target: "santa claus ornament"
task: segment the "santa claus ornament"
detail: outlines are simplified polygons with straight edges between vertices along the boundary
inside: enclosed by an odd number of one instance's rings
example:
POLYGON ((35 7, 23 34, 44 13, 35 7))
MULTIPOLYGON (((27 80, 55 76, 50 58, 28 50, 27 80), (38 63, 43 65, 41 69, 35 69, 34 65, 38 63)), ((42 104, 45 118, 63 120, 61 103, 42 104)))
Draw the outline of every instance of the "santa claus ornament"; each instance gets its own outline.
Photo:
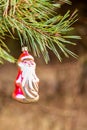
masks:
POLYGON ((36 76, 35 71, 36 67, 36 63, 34 61, 33 55, 32 57, 28 52, 27 47, 23 47, 22 49, 22 53, 19 58, 18 61, 18 72, 15 82, 15 89, 12 95, 13 98, 18 101, 23 103, 27 103, 34 102, 38 101, 39 97, 38 91, 39 89, 38 82, 39 84, 39 78, 36 76))

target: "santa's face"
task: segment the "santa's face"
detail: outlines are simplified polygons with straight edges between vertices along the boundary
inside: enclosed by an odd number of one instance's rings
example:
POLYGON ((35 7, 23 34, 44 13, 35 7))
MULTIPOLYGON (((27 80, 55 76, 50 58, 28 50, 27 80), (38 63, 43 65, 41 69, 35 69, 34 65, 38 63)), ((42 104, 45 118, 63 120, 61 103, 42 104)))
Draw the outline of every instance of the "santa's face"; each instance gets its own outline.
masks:
POLYGON ((28 59, 24 59, 24 60, 18 62, 18 65, 22 71, 24 71, 22 70, 26 67, 25 66, 30 68, 34 68, 35 70, 36 66, 36 63, 32 60, 28 59))

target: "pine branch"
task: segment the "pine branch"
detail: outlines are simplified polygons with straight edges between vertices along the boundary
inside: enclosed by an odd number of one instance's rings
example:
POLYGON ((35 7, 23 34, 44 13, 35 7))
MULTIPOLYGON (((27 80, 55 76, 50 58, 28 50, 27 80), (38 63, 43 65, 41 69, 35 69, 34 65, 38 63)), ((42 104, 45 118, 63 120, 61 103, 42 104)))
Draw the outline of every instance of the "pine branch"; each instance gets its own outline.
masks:
MULTIPOLYGON (((71 39, 78 39, 81 37, 77 36, 68 35, 69 33, 73 28, 72 29, 72 24, 77 21, 77 11, 75 11, 71 16, 69 10, 63 17, 61 14, 57 14, 55 10, 55 8, 57 8, 59 7, 65 2, 69 4, 71 4, 70 1, 66 0, 59 0, 56 5, 55 2, 48 0, 1 0, 0 5, 0 32, 1 36, 0 38, 1 46, 2 48, 3 41, 7 32, 12 38, 16 38, 14 36, 15 33, 17 33, 21 43, 21 45, 22 47, 24 43, 22 42, 26 41, 25 42, 28 47, 29 51, 32 51, 35 56, 40 56, 41 52, 46 62, 50 61, 49 60, 49 58, 48 49, 52 50, 54 53, 58 58, 61 62, 62 58, 58 52, 58 48, 59 48, 67 58, 70 55, 74 57, 78 57, 75 54, 66 48, 66 44, 71 44, 75 45, 76 44, 71 41, 69 41, 71 37, 71 39)), ((4 53, 3 50, 0 54, 0 57, 4 59, 4 53), (2 56, 3 53, 3 58, 2 56)), ((11 60, 13 63, 13 58, 8 55, 8 56, 11 60)), ((6 46, 4 43, 4 47, 6 46)), ((9 60, 8 58, 6 59, 9 60)))

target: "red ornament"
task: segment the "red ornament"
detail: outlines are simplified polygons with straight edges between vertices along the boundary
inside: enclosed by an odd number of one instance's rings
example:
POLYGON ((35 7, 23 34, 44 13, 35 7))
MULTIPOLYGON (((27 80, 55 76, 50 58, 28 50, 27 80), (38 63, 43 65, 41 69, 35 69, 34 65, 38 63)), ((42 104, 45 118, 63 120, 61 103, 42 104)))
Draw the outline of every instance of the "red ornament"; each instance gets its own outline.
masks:
POLYGON ((23 52, 20 56, 18 60, 18 66, 19 66, 18 70, 18 74, 16 78, 15 85, 15 89, 12 95, 13 98, 20 102, 26 103, 38 101, 39 97, 38 91, 39 89, 39 85, 38 87, 39 80, 35 73, 36 65, 36 63, 34 61, 33 55, 32 57, 28 52, 26 47, 23 48, 23 52))

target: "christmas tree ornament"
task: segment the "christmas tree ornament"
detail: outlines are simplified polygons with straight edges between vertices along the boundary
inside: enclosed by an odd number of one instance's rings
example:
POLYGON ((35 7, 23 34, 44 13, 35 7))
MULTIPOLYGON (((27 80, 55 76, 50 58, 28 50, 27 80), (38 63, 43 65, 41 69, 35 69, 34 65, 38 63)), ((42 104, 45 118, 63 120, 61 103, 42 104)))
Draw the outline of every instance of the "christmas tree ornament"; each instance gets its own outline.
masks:
POLYGON ((13 98, 18 101, 24 103, 35 102, 39 100, 39 95, 38 93, 39 89, 38 82, 39 84, 39 79, 36 75, 35 72, 36 66, 36 62, 35 64, 33 56, 28 53, 27 47, 23 47, 22 49, 22 53, 19 57, 18 62, 18 72, 15 82, 15 87, 14 91, 12 95, 13 98))

